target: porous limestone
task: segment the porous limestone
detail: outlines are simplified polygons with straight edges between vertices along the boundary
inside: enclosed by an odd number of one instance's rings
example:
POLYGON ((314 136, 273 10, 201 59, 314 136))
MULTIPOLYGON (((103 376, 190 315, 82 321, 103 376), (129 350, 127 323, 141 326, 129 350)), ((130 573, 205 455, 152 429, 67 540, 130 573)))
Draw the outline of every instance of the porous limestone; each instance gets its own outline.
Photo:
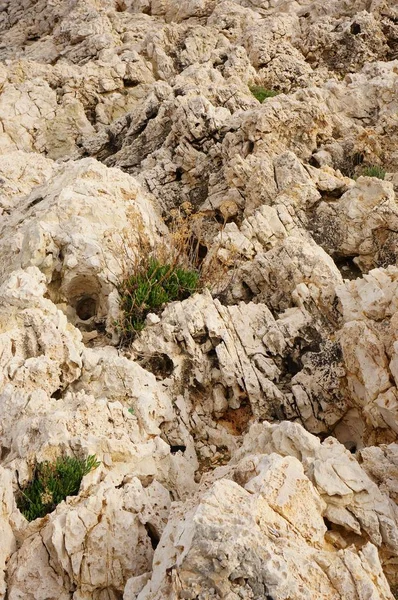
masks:
POLYGON ((398 591, 398 207, 398 7, 393 0, 0 0, 0 600, 393 600, 398 591), (150 253, 168 253, 179 235, 202 274, 196 294, 147 313, 143 330, 130 337, 121 334, 120 285, 150 253), (51 513, 28 524, 16 501, 34 475, 36 464, 63 456, 96 456, 101 465, 83 478, 78 494, 61 502, 51 513), (256 86, 270 92, 261 104, 256 86), (378 167, 380 178, 369 176, 369 167, 378 167))

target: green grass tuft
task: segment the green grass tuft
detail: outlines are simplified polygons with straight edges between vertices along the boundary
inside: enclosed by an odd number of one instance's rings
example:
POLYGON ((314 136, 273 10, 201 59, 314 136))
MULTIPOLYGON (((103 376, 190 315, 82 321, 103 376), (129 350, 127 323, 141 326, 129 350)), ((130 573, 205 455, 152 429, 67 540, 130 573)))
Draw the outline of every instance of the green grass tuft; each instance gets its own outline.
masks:
POLYGON ((253 96, 261 103, 263 103, 265 99, 273 97, 275 97, 279 92, 272 90, 268 90, 265 88, 261 86, 252 86, 249 88, 253 96))
POLYGON ((378 166, 371 166, 363 169, 360 174, 363 176, 371 177, 375 177, 380 179, 383 180, 385 179, 386 172, 382 167, 378 166))
POLYGON ((135 273, 123 281, 119 287, 121 302, 120 307, 123 313, 123 322, 121 326, 122 333, 127 336, 140 331, 144 328, 146 315, 151 312, 158 312, 163 305, 170 302, 184 300, 194 293, 198 288, 200 275, 196 270, 185 269, 178 265, 164 264, 151 257, 147 263, 143 263, 135 273))
POLYGON ((78 494, 83 476, 99 466, 100 462, 96 461, 96 456, 89 456, 85 459, 80 460, 76 458, 66 456, 57 458, 55 462, 44 462, 36 464, 33 480, 23 489, 19 493, 17 497, 17 506, 27 520, 31 521, 40 518, 53 511, 60 502, 66 499, 67 496, 73 496, 78 494))

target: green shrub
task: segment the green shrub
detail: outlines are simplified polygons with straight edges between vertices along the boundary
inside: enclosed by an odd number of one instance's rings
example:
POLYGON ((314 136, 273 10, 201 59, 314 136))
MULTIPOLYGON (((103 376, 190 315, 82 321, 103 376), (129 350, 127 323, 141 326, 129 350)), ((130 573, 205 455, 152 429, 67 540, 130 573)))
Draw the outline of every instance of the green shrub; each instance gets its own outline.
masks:
POLYGON ((363 176, 371 177, 375 177, 384 180, 385 178, 386 172, 382 167, 378 166, 371 166, 363 169, 360 174, 363 176))
POLYGON ((151 312, 158 312, 161 307, 168 302, 185 299, 194 293, 198 288, 200 274, 196 270, 183 268, 177 264, 164 264, 154 258, 149 258, 148 261, 140 262, 132 275, 125 279, 119 286, 119 292, 121 300, 120 307, 123 313, 123 321, 120 328, 125 337, 140 331, 144 328, 146 315, 151 312))
POLYGON ((253 96, 261 103, 263 103, 265 99, 269 98, 274 97, 279 94, 277 93, 279 92, 272 90, 268 90, 261 86, 252 86, 249 88, 253 96))
POLYGON ((67 496, 73 496, 78 494, 82 477, 100 465, 95 456, 89 456, 85 459, 79 459, 67 456, 58 458, 55 462, 43 462, 36 465, 33 479, 25 488, 21 489, 17 497, 17 506, 27 520, 32 521, 38 518, 43 517, 54 510, 61 501, 65 500, 67 496))

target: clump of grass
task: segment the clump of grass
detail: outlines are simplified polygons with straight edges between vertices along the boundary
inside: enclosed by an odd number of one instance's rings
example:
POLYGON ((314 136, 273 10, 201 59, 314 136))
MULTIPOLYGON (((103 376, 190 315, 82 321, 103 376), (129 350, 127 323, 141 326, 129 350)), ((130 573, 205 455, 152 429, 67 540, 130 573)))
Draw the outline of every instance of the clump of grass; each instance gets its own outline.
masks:
POLYGON ((265 99, 269 98, 274 97, 279 94, 278 93, 278 92, 274 90, 269 90, 261 86, 250 86, 250 90, 253 96, 261 103, 263 103, 265 99))
POLYGON ((180 301, 186 299, 198 289, 200 275, 198 271, 180 266, 177 262, 164 263, 153 256, 140 262, 134 273, 124 280, 119 287, 120 305, 123 315, 122 331, 126 337, 144 329, 146 316, 151 312, 157 313, 164 304, 174 301, 180 301))
POLYGON ((115 323, 119 336, 120 346, 129 343, 145 326, 146 317, 150 313, 159 314, 166 303, 184 300, 202 288, 203 278, 202 259, 200 255, 200 235, 193 226, 201 218, 201 213, 194 213, 192 204, 186 202, 177 209, 172 209, 169 214, 168 224, 168 234, 153 247, 148 242, 143 231, 139 246, 141 251, 137 254, 137 242, 130 238, 128 231, 122 231, 120 250, 120 265, 122 274, 118 283, 120 317, 115 323))
POLYGON ((96 456, 92 455, 84 459, 79 459, 72 457, 58 457, 55 462, 51 462, 45 461, 36 465, 34 475, 32 480, 25 488, 21 489, 17 497, 17 506, 27 520, 31 521, 40 518, 53 511, 60 502, 66 499, 67 496, 74 496, 78 494, 83 476, 84 476, 99 466, 100 462, 97 461, 96 456))
POLYGON ((375 165, 373 166, 365 167, 360 173, 362 176, 373 177, 383 180, 385 179, 386 172, 382 167, 375 165))

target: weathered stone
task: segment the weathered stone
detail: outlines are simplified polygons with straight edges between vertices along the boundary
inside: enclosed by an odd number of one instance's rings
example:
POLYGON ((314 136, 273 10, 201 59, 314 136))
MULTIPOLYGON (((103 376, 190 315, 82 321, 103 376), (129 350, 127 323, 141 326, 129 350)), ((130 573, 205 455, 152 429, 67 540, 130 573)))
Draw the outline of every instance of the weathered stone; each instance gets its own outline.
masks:
POLYGON ((397 439, 398 431, 397 171, 398 13, 395 0, 221 0, 0 0, 0 553, 0 598, 39 600, 200 600, 237 599, 391 600, 398 583, 397 439), (202 269, 197 294, 157 309, 148 302, 144 331, 121 336, 120 284, 152 253, 169 262, 168 251, 178 238, 190 255, 183 264, 202 269), (84 478, 77 496, 67 498, 48 516, 28 524, 13 499, 33 476, 36 463, 62 456, 97 456, 100 466, 84 478), (381 178, 364 176, 375 165, 381 178), (260 103, 256 86, 269 93, 260 103))

